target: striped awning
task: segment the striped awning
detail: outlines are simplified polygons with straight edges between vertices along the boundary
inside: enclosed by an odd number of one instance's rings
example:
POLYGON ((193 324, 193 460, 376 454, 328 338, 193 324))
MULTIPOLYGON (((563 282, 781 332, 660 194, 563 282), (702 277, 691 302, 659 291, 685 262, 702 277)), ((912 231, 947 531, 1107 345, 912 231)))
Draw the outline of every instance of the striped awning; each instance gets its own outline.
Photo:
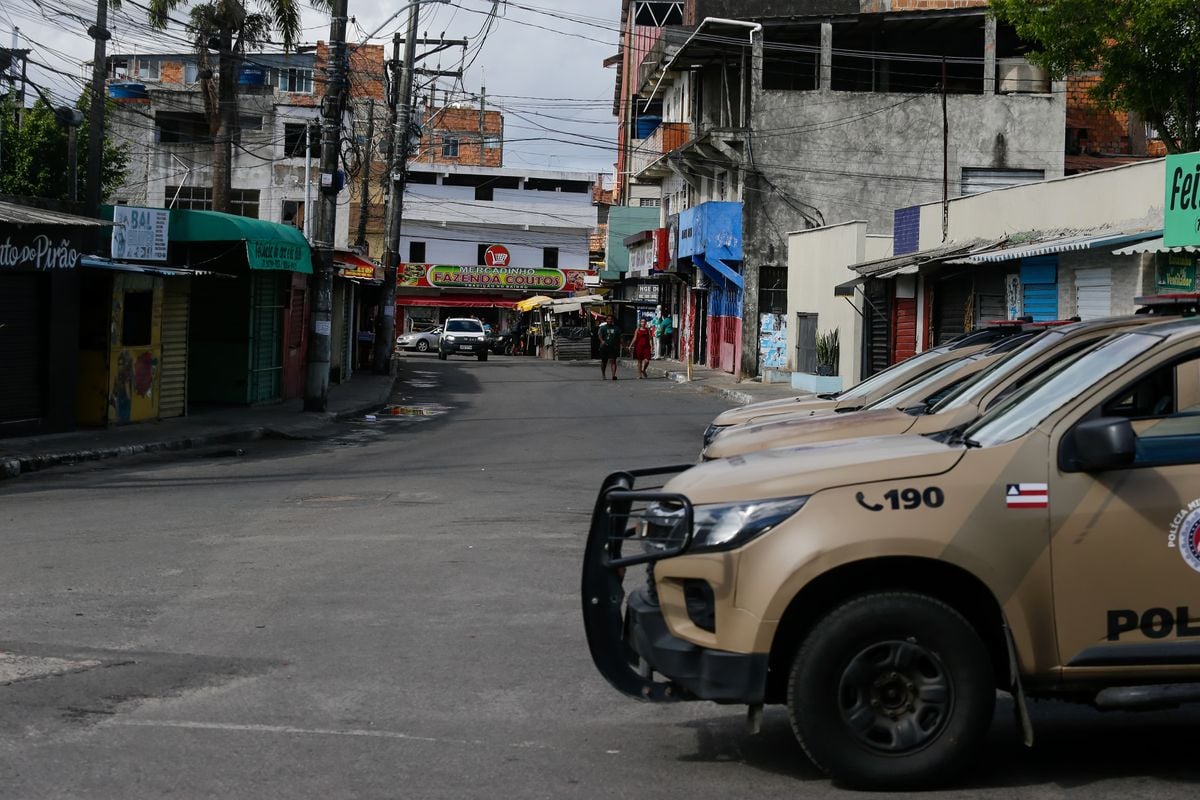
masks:
POLYGON ((989 264, 1068 252, 1108 247, 1146 240, 1161 235, 1161 230, 1145 230, 1141 231, 1116 231, 1064 234, 1060 232, 1039 237, 1036 241, 1021 243, 1011 243, 947 260, 948 264, 963 265, 989 264))
POLYGON ((1131 255, 1147 253, 1195 253, 1200 252, 1200 246, 1165 247, 1162 235, 1156 238, 1148 239, 1113 251, 1113 255, 1131 255))

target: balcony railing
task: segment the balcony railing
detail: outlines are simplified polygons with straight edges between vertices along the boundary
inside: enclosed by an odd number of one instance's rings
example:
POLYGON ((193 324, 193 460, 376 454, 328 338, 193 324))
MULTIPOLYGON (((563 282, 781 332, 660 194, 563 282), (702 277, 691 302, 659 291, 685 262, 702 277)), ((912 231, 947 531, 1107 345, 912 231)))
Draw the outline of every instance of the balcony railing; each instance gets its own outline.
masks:
POLYGON ((634 140, 630 163, 630 169, 635 176, 644 172, 664 155, 683 146, 691 137, 691 127, 689 123, 667 122, 662 124, 645 140, 634 140))

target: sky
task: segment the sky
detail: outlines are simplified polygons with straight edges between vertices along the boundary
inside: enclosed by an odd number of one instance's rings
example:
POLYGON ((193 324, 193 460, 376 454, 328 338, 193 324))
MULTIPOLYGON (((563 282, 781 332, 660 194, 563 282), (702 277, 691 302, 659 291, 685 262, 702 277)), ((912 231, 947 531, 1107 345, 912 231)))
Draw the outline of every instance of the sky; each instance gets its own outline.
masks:
MULTIPOLYGON (((428 2, 421 8, 420 29, 422 36, 470 39, 467 66, 461 85, 442 78, 440 89, 454 89, 456 98, 471 101, 485 85, 490 107, 505 111, 505 165, 611 172, 615 155, 615 123, 612 113, 614 70, 602 68, 603 60, 617 52, 620 0, 454 0, 450 3, 428 2)), ((95 0, 0 0, 0 44, 10 45, 12 27, 20 27, 19 48, 31 50, 30 79, 59 102, 74 99, 88 79, 93 44, 86 31, 95 16, 95 0)), ((111 12, 109 54, 125 52, 183 52, 189 49, 184 29, 177 24, 162 32, 150 31, 145 23, 145 0, 124 0, 119 11, 111 12)), ((348 41, 359 42, 405 4, 397 0, 385 3, 369 0, 349 0, 348 41)), ((329 14, 303 1, 303 41, 310 44, 329 39, 329 14)), ((370 41, 390 44, 393 33, 405 24, 407 10, 370 41)), ((455 70, 461 66, 461 48, 440 54, 440 69, 455 70)), ((186 19, 186 0, 172 16, 186 19)), ((439 55, 427 59, 426 65, 438 69, 439 55)))

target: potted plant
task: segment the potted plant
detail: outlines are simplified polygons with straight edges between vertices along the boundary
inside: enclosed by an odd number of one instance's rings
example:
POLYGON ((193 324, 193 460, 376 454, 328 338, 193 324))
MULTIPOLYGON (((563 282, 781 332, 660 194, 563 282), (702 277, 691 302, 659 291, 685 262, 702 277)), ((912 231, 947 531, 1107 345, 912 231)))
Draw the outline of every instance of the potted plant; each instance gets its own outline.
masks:
POLYGON ((837 376, 840 357, 839 334, 837 328, 817 335, 816 343, 817 376, 837 376))

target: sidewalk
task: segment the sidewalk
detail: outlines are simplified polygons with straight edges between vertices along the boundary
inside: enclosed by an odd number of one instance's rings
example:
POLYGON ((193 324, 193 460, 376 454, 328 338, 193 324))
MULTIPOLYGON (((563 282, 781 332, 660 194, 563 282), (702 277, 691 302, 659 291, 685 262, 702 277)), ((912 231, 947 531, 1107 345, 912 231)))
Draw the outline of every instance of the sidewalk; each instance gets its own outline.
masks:
MULTIPOLYGON (((692 366, 690 382, 688 378, 686 365, 678 361, 664 359, 651 361, 646 373, 651 377, 668 379, 705 392, 716 394, 734 403, 745 405, 756 402, 794 397, 801 393, 785 383, 765 384, 757 380, 745 380, 738 382, 732 374, 695 365, 692 366)), ((620 360, 620 378, 630 377, 636 380, 636 360, 624 358, 620 360)))
POLYGON ((361 415, 384 405, 390 397, 396 377, 361 373, 347 383, 330 387, 328 411, 321 413, 303 413, 300 399, 260 407, 230 407, 205 409, 185 417, 104 429, 82 429, 74 432, 5 439, 0 439, 0 480, 59 465, 165 451, 183 450, 221 444, 252 441, 268 436, 303 438, 314 434, 331 421, 361 415))

